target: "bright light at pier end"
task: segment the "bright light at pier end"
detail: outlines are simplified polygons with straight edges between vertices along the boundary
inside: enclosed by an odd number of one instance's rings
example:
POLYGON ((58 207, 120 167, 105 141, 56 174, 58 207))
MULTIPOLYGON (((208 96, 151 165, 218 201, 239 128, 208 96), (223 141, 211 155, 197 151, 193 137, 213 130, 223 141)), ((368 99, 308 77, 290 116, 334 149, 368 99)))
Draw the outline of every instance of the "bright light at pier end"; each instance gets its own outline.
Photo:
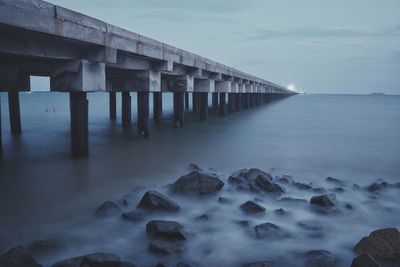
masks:
POLYGON ((296 91, 296 89, 295 85, 291 84, 290 83, 287 87, 288 90, 292 91, 296 91))

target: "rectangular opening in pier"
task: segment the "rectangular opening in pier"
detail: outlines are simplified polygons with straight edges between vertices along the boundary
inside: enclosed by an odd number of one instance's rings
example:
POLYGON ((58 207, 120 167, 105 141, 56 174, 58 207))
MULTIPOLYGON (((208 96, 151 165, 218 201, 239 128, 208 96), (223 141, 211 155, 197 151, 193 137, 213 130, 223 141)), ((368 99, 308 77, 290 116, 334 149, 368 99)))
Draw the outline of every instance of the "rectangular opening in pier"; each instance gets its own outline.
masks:
POLYGON ((48 76, 32 76, 31 74, 30 79, 30 84, 31 92, 50 92, 50 77, 48 76))

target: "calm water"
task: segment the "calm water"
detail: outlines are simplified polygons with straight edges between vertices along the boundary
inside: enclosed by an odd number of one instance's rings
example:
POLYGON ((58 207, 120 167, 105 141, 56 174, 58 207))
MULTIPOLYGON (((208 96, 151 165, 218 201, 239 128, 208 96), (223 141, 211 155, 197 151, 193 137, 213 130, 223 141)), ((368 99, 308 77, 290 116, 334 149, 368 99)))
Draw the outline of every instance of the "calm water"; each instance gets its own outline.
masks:
MULTIPOLYGON (((3 138, 3 158, 0 163, 0 252, 20 243, 24 244, 36 239, 56 238, 64 240, 62 252, 38 257, 45 266, 65 257, 97 251, 112 251, 124 258, 149 267, 159 259, 147 253, 148 240, 144 233, 145 222, 136 227, 116 219, 101 221, 93 220, 93 212, 104 200, 116 200, 138 186, 166 191, 164 186, 174 181, 186 171, 189 163, 196 163, 205 168, 215 168, 225 180, 231 172, 241 168, 257 167, 278 174, 287 173, 302 181, 309 181, 325 187, 324 177, 333 176, 353 184, 366 185, 380 177, 390 182, 400 182, 400 96, 300 95, 222 118, 211 112, 209 121, 199 122, 191 113, 187 114, 185 129, 173 129, 171 122, 171 96, 165 96, 163 120, 156 124, 151 123, 150 139, 137 138, 135 124, 131 132, 121 130, 119 108, 117 123, 108 120, 108 99, 106 94, 90 94, 90 158, 72 161, 69 156, 69 125, 68 94, 52 93, 21 94, 22 137, 10 137, 6 94, 1 94, 3 138)), ((236 211, 238 205, 249 199, 249 195, 229 192, 228 188, 220 194, 235 198, 235 208, 213 207, 215 198, 185 206, 185 200, 175 199, 185 210, 178 216, 165 218, 180 220, 190 232, 206 231, 194 237, 185 257, 211 266, 221 263, 227 265, 246 260, 262 260, 278 256, 284 251, 292 251, 325 248, 341 256, 346 267, 354 256, 350 249, 360 238, 376 228, 389 226, 400 227, 399 191, 389 191, 375 202, 362 192, 348 191, 337 196, 339 200, 354 203, 355 212, 337 217, 320 219, 328 226, 326 239, 313 241, 299 233, 295 241, 263 244, 235 225, 230 226, 224 222, 227 218, 235 220, 243 216, 236 211), (215 222, 210 226, 193 223, 192 218, 205 212, 214 214, 215 222)), ((266 218, 255 218, 254 222, 272 221, 294 232, 298 232, 290 222, 315 218, 306 210, 300 209, 288 222, 267 213, 266 218)), ((267 211, 280 206, 276 203, 265 199, 267 211)), ((136 99, 132 97, 133 119, 136 119, 136 99)), ((134 198, 139 199, 144 190, 140 188, 134 198)), ((288 191, 289 195, 300 197, 299 193, 288 191)), ((308 199, 312 195, 304 194, 300 196, 308 199)), ((164 262, 175 258, 162 258, 164 262)))

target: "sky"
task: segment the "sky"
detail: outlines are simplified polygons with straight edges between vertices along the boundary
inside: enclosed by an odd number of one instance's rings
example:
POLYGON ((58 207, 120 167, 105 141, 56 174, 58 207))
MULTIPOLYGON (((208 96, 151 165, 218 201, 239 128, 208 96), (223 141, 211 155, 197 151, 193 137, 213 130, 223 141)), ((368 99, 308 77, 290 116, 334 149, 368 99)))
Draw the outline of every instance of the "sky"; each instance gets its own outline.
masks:
POLYGON ((360 94, 378 92, 390 94, 400 94, 400 0, 278 0, 138 0, 49 0, 51 2, 97 18, 123 28, 178 47, 233 67, 284 86, 293 85, 298 89, 310 93, 339 93, 360 94))

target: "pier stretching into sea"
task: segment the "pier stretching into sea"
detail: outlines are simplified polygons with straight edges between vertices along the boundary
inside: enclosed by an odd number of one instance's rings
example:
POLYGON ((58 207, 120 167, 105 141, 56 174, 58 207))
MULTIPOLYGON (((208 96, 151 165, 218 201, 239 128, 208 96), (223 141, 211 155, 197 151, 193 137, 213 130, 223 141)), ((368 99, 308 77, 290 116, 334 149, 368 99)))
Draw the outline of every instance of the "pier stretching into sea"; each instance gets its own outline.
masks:
MULTIPOLYGON (((160 119, 163 107, 163 93, 173 93, 173 126, 179 128, 184 127, 184 113, 190 109, 190 97, 192 111, 198 114, 199 120, 207 120, 209 94, 212 94, 212 106, 219 109, 220 116, 261 105, 296 94, 284 87, 233 68, 175 47, 117 27, 91 17, 39 0, 0 0, 0 92, 7 92, 11 133, 18 136, 22 131, 19 97, 19 92, 30 91, 30 76, 42 76, 50 78, 50 91, 70 93, 71 153, 73 157, 84 157, 89 155, 89 123, 88 116, 89 104, 86 93, 95 92, 109 93, 109 115, 111 120, 115 120, 117 115, 116 106, 117 92, 121 95, 121 112, 122 128, 132 128, 131 93, 137 93, 137 129, 139 136, 149 137, 149 104, 151 92, 153 103, 153 120, 160 119)), ((1 130, 1 115, 0 118, 0 154, 2 153, 1 130)))

